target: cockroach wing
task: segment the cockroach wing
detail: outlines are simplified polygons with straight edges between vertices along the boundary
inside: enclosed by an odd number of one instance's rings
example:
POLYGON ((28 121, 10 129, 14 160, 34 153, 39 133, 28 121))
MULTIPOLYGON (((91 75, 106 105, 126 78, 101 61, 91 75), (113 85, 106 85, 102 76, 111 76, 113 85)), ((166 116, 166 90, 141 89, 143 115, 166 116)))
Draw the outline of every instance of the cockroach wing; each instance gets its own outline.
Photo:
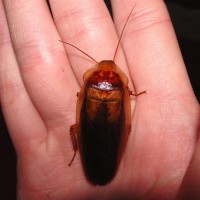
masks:
POLYGON ((84 83, 78 96, 77 105, 77 113, 76 122, 78 129, 78 145, 85 174, 88 180, 93 184, 104 185, 111 181, 115 175, 130 131, 131 117, 130 99, 127 85, 128 81, 124 73, 117 67, 113 61, 102 61, 84 74, 84 83))

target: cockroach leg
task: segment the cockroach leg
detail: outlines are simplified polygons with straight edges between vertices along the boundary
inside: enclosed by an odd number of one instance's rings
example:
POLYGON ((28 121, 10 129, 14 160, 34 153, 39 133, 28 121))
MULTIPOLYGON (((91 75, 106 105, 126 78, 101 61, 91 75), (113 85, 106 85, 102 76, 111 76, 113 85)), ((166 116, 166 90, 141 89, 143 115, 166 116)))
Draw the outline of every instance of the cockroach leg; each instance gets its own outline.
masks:
POLYGON ((72 163, 76 155, 77 149, 78 151, 77 136, 77 129, 78 131, 77 126, 76 124, 72 125, 70 127, 70 134, 73 147, 74 153, 74 154, 71 160, 68 165, 71 166, 72 163))
POLYGON ((146 95, 146 91, 143 91, 139 93, 134 94, 130 89, 129 91, 129 95, 138 96, 145 93, 146 95))

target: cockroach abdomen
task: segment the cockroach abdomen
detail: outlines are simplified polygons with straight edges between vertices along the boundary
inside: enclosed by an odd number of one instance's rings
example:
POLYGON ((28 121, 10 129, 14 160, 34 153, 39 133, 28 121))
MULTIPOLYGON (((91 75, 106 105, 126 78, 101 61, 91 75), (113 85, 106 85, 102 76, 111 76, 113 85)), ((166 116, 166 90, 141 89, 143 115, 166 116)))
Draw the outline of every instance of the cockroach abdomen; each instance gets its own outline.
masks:
POLYGON ((117 121, 113 125, 106 120, 108 115, 107 106, 104 102, 100 107, 101 107, 97 114, 98 114, 97 118, 101 119, 95 119, 95 124, 91 122, 86 112, 86 106, 85 108, 86 103, 84 103, 83 108, 81 115, 82 115, 81 126, 81 141, 82 145, 81 149, 82 157, 83 164, 86 175, 88 177, 89 181, 95 184, 103 185, 111 181, 114 176, 116 172, 118 161, 118 155, 119 147, 122 135, 123 127, 124 116, 123 109, 121 111, 120 116, 117 121))

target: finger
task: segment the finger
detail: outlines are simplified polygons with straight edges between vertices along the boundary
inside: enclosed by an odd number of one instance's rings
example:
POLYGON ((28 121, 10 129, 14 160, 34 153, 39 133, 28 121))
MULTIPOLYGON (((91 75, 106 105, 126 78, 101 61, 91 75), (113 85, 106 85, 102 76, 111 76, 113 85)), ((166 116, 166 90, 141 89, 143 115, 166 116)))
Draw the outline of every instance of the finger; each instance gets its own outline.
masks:
POLYGON ((72 117, 72 112, 74 112, 74 105, 75 99, 71 98, 71 94, 75 94, 78 90, 78 86, 69 64, 63 47, 58 40, 60 38, 55 27, 47 5, 45 1, 35 0, 25 1, 21 0, 17 1, 12 0, 10 1, 4 1, 5 8, 7 13, 7 17, 14 49, 20 68, 20 72, 29 95, 33 103, 49 128, 56 128, 60 124, 64 125, 68 121, 67 116, 69 116, 70 121, 72 117))
MULTIPOLYGON (((84 1, 72 0, 68 0, 66 1, 62 0, 58 1, 52 0, 50 2, 53 13, 54 19, 60 33, 62 40, 66 41, 76 46, 91 56, 97 61, 106 60, 112 60, 114 55, 115 50, 118 42, 118 38, 110 15, 103 1, 83 0, 84 1)), ((95 64, 94 62, 76 50, 72 49, 72 47, 65 45, 66 50, 68 54, 69 59, 78 80, 81 85, 82 83, 82 76, 85 71, 89 68, 95 64)), ((116 59, 116 64, 125 71, 125 72, 129 77, 129 74, 124 56, 120 48, 116 59)))
POLYGON ((162 96, 164 95, 170 97, 170 93, 177 96, 182 95, 194 98, 190 83, 187 75, 185 67, 174 32, 170 18, 165 5, 163 1, 159 0, 140 1, 138 0, 130 0, 126 1, 113 1, 114 17, 118 32, 120 34, 125 18, 135 4, 133 14, 130 20, 122 41, 123 47, 125 50, 131 75, 132 75, 135 85, 138 91, 148 90, 147 93, 155 97, 162 96))
POLYGON ((3 6, 2 1, 0 1, 0 56, 0 98, 1 106, 11 137, 16 149, 17 153, 24 151, 39 143, 45 139, 46 135, 46 128, 40 116, 37 112, 30 99, 27 93, 23 83, 18 69, 18 65, 15 57, 11 42, 10 37, 3 6))

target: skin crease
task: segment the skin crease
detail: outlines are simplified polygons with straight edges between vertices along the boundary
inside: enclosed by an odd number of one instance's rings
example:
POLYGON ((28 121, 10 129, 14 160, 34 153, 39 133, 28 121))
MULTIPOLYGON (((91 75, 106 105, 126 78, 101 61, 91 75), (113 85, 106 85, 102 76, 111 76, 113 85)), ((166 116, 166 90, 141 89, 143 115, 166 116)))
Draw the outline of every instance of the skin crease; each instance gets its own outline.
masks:
POLYGON ((200 172, 199 109, 199 105, 192 90, 167 10, 162 0, 112 0, 114 20, 114 25, 102 0, 50 0, 54 21, 52 19, 45 1, 39 0, 0 0, 0 100, 2 109, 18 158, 18 179, 17 186, 18 200, 33 200, 100 199, 140 199, 145 200, 200 199, 200 172), (76 94, 80 89, 83 73, 95 64, 92 61, 73 48, 57 41, 60 39, 66 41, 78 47, 99 61, 113 58, 115 48, 124 23, 133 5, 136 5, 131 18, 127 24, 115 62, 127 74, 129 81, 129 86, 133 91, 135 87, 138 92, 146 90, 147 94, 132 99, 132 128, 117 175, 111 183, 103 187, 93 186, 85 180, 78 153, 71 167, 67 165, 73 154, 69 133, 69 128, 75 121, 75 110, 76 94))

